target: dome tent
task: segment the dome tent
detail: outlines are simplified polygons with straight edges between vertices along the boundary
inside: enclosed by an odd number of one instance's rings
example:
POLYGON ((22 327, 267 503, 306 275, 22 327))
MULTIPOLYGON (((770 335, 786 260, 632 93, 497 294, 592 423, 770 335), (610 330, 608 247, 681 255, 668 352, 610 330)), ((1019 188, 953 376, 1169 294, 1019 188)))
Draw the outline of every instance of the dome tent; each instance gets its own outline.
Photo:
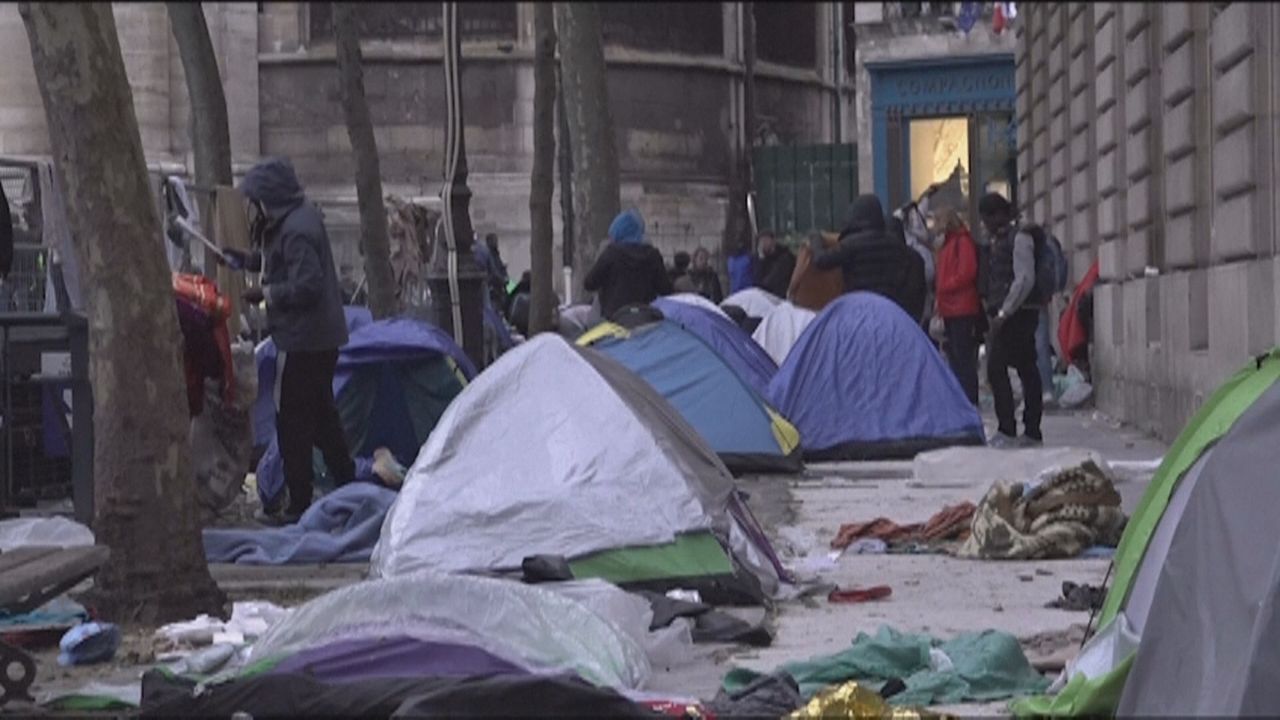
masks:
POLYGON ((797 306, 789 302, 785 302, 777 306, 766 315, 752 334, 753 341, 763 348, 770 358, 776 363, 781 365, 804 331, 817 315, 814 311, 797 306))
POLYGON ((1128 524, 1113 561, 1113 580, 1099 617, 1100 630, 1067 667, 1064 686, 1056 696, 1022 699, 1011 707, 1017 714, 1038 716, 1137 715, 1239 716, 1280 714, 1280 690, 1274 682, 1274 669, 1280 661, 1280 626, 1273 608, 1280 593, 1277 553, 1280 537, 1273 509, 1280 500, 1280 485, 1275 480, 1280 432, 1280 351, 1274 350, 1231 377, 1202 406, 1170 448, 1128 524))
POLYGON ((849 460, 909 458, 922 451, 946 446, 984 444, 982 419, 964 394, 951 370, 917 324, 891 301, 872 293, 859 292, 846 294, 826 307, 801 335, 769 387, 766 399, 799 429, 806 460, 849 460))
POLYGON ((652 314, 658 319, 628 329, 629 319, 619 318, 623 324, 603 323, 578 339, 578 344, 591 347, 615 360, 640 377, 668 401, 707 442, 729 469, 736 474, 755 472, 799 472, 802 468, 798 435, 794 427, 775 411, 700 338, 671 321, 664 319, 652 307, 637 308, 652 314))
POLYGON ((704 341, 755 391, 762 394, 766 391, 768 383, 777 372, 777 366, 762 348, 755 343, 747 333, 717 308, 713 312, 702 307, 683 303, 669 297, 656 299, 651 305, 667 318, 704 341))
MULTIPOLYGON (((376 449, 386 446, 401 464, 409 465, 449 404, 476 373, 470 361, 448 335, 429 323, 405 317, 358 325, 340 352, 333 383, 335 399, 352 455, 357 458, 370 458, 376 449)), ((267 450, 257 466, 258 492, 264 505, 274 504, 284 489, 283 465, 273 432, 267 450)), ((259 390, 270 402, 272 387, 259 390)), ((319 452, 315 453, 318 470, 324 470, 319 452)), ((274 374, 275 352, 270 352, 270 368, 274 374)))
POLYGON ((759 287, 750 287, 739 291, 724 299, 720 304, 721 308, 732 306, 741 308, 748 317, 761 318, 765 317, 772 308, 784 301, 759 287))
POLYGON ((510 351, 471 383, 447 410, 411 468, 401 493, 386 519, 370 566, 376 576, 394 577, 425 569, 444 571, 517 571, 525 558, 536 555, 563 555, 577 578, 597 577, 625 586, 698 588, 710 602, 752 600, 774 593, 781 568, 764 535, 735 490, 729 471, 680 415, 641 379, 603 354, 570 345, 558 336, 543 334, 510 351))

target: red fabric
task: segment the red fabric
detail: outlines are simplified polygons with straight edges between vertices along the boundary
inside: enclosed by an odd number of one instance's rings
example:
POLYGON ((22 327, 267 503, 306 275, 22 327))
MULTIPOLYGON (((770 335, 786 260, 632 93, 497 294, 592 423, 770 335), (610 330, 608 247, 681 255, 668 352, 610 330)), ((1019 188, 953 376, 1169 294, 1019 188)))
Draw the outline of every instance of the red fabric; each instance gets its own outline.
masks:
MULTIPOLYGON (((173 273, 173 294, 196 305, 212 319, 214 327, 213 333, 222 361, 223 374, 222 381, 224 402, 232 403, 235 398, 235 377, 227 321, 231 313, 231 300, 221 293, 213 280, 198 274, 173 273)), ((184 372, 188 388, 189 406, 192 397, 197 396, 202 400, 193 407, 193 414, 198 414, 203 404, 203 381, 197 368, 197 363, 184 354, 184 372)))
POLYGON ((858 603, 878 600, 888 598, 892 593, 892 587, 885 585, 862 589, 837 589, 830 592, 827 600, 832 603, 858 603))
POLYGON ((980 313, 979 295, 977 286, 978 270, 977 249, 969 231, 948 232, 944 243, 938 254, 936 264, 936 294, 937 314, 944 319, 973 316, 980 313))
POLYGON ((968 501, 945 507, 926 522, 902 525, 883 517, 867 522, 843 524, 830 544, 833 549, 843 549, 863 538, 876 538, 888 543, 911 541, 932 543, 961 539, 967 535, 976 507, 968 501))
POLYGON ((1095 285, 1099 276, 1099 264, 1096 259, 1073 293, 1071 299, 1060 319, 1058 334, 1059 346, 1062 350, 1069 364, 1073 364, 1079 360, 1087 348, 1088 338, 1088 330, 1080 320, 1078 310, 1081 300, 1095 285))

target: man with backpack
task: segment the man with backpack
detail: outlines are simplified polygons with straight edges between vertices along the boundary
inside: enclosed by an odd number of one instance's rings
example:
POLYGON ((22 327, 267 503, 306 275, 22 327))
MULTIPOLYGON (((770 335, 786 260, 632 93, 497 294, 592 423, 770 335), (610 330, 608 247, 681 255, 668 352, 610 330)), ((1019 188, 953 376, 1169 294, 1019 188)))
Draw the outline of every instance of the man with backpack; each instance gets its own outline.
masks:
POLYGON ((986 252, 987 269, 983 291, 990 328, 987 338, 988 352, 988 381, 992 390, 998 423, 997 433, 990 440, 990 446, 1004 448, 1042 445, 1041 423, 1043 408, 1043 387, 1037 363, 1036 334, 1040 313, 1054 281, 1054 270, 1047 258, 1047 243, 1042 230, 1034 226, 1021 226, 1014 223, 1012 207, 1004 197, 994 192, 981 197, 978 207, 981 220, 990 237, 990 245, 986 252), (1016 370, 1022 383, 1025 408, 1023 417, 1024 435, 1018 438, 1013 394, 1008 372, 1011 367, 1016 370))

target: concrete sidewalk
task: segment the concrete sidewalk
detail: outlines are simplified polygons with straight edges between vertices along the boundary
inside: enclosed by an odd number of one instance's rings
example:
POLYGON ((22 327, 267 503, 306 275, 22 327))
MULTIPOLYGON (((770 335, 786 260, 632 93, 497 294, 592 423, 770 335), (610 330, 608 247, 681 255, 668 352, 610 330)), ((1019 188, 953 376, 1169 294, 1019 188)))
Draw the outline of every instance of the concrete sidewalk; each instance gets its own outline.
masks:
MULTIPOLYGON (((829 604, 825 597, 778 606, 776 642, 768 649, 721 649, 707 652, 697 667, 659 675, 654 684, 705 698, 713 697, 719 678, 734 665, 767 672, 786 662, 837 652, 847 647, 859 632, 874 633, 880 625, 947 638, 961 632, 999 629, 1024 639, 1043 633, 1062 639, 1057 655, 1068 658, 1079 641, 1065 642, 1073 626, 1088 623, 1088 613, 1044 608, 1045 604, 1060 596, 1063 581, 1100 585, 1108 569, 1107 559, 1014 562, 966 560, 939 555, 843 555, 823 577, 843 588, 889 585, 893 596, 881 601, 849 605, 829 604)), ((966 500, 978 503, 991 482, 917 483, 908 463, 850 463, 811 467, 801 480, 776 477, 749 478, 741 484, 751 495, 750 504, 781 550, 797 538, 811 543, 815 554, 825 553, 840 524, 886 517, 900 523, 924 521, 944 506, 966 500)), ((1166 446, 1133 430, 1119 427, 1090 411, 1045 416, 1046 447, 1071 447, 1094 450, 1106 460, 1122 464, 1116 481, 1126 511, 1132 512, 1149 482, 1154 463, 1134 462, 1159 460, 1166 446)), ((958 714, 987 715, 1003 713, 1005 702, 946 708, 958 714)), ((1010 459, 1009 451, 991 451, 992 463, 1010 459)))

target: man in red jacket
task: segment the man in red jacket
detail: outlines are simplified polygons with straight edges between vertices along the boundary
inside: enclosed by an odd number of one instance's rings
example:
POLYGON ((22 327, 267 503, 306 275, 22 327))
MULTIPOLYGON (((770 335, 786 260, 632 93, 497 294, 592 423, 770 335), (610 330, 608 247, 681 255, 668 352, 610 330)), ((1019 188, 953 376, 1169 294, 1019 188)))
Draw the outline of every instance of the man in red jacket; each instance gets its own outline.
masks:
POLYGON ((955 209, 946 208, 938 213, 945 232, 945 238, 936 258, 936 315, 943 319, 946 342, 946 354, 950 365, 960 384, 972 403, 978 405, 978 328, 981 312, 978 288, 978 266, 977 249, 970 232, 955 209))

